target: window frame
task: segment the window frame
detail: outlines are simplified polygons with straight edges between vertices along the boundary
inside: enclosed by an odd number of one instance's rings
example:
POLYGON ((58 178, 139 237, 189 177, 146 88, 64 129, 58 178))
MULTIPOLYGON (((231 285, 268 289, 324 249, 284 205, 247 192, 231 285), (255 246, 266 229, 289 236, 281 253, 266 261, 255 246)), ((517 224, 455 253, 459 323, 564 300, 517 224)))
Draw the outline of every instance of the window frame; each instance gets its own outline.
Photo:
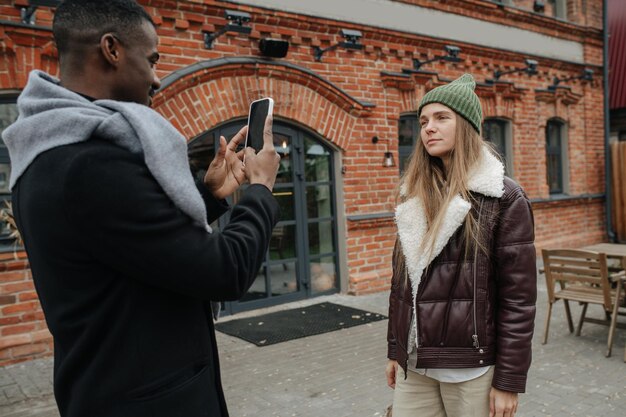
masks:
POLYGON ((483 120, 481 127, 483 139, 487 142, 493 143, 485 134, 485 123, 496 123, 501 125, 501 130, 503 134, 502 141, 504 148, 504 155, 500 154, 500 155, 505 166, 505 174, 513 179, 514 177, 513 148, 513 139, 512 122, 510 119, 499 117, 488 117, 483 120))
POLYGON ((568 145, 568 127, 566 121, 556 117, 547 120, 544 132, 545 147, 546 167, 546 181, 550 196, 569 195, 569 168, 568 145), (550 174, 551 170, 549 166, 550 162, 550 155, 558 155, 560 184, 560 188, 556 189, 551 188, 550 174), (550 128, 553 124, 558 127, 558 136, 559 144, 555 147, 549 147, 549 138, 550 128))

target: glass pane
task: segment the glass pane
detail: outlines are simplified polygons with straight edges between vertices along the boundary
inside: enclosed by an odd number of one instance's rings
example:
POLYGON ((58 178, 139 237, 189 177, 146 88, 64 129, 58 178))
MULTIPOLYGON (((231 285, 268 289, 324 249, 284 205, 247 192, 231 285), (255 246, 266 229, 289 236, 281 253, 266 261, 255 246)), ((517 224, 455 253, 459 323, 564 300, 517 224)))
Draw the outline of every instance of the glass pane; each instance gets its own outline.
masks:
POLYGON ((305 181, 312 182, 329 181, 330 179, 331 156, 329 151, 320 144, 309 138, 305 138, 305 181))
POLYGON ((323 292, 337 288, 335 261, 333 257, 326 257, 310 262, 311 286, 312 292, 315 293, 323 292))
POLYGON ((280 209, 280 214, 279 221, 284 221, 295 220, 294 207, 295 207, 294 196, 294 192, 292 187, 287 188, 275 188, 273 192, 273 196, 277 199, 280 209))
POLYGON ((483 126, 483 130, 484 138, 494 144, 499 154, 504 158, 506 158, 505 135, 505 130, 506 122, 499 120, 486 120, 483 126))
POLYGON ((16 103, 0 103, 0 134, 11 124, 16 120, 18 116, 18 112, 16 103))
POLYGON ((412 115, 410 116, 402 116, 399 121, 399 146, 413 146, 418 134, 417 129, 417 115, 412 115))
POLYGON ((334 252, 333 231, 333 221, 323 221, 321 222, 317 222, 309 223, 308 227, 309 239, 309 254, 314 255, 334 252))
POLYGON ((297 292, 299 289, 296 274, 296 262, 287 262, 280 264, 274 264, 269 266, 270 277, 271 277, 272 296, 280 295, 297 292))
POLYGON ((547 126, 547 147, 551 150, 560 150, 560 124, 553 122, 549 122, 547 126))
POLYGON ((562 192, 561 171, 560 155, 547 155, 547 167, 548 181, 549 189, 551 193, 555 193, 562 192))
MULTIPOLYGON (((11 168, 9 164, 0 163, 0 194, 10 194, 9 186, 10 170, 11 168)), ((0 208, 4 208, 3 203, 0 208)))
POLYGON ((275 148, 277 152, 281 157, 276 182, 277 184, 282 183, 289 183, 293 182, 293 166, 291 156, 291 137, 289 136, 278 133, 273 134, 275 148))
POLYGON ((279 260, 283 259, 296 258, 297 255, 296 250, 296 225, 277 225, 273 231, 269 247, 270 260, 279 260))
POLYGON ((243 302, 247 301, 251 301, 261 299, 267 297, 266 291, 265 268, 266 267, 262 267, 259 271, 255 280, 251 287, 246 294, 239 300, 243 302))
POLYGON ((306 188, 307 211, 307 215, 309 219, 332 216, 332 208, 331 189, 329 185, 323 185, 319 186, 310 186, 306 188))
POLYGON ((408 147, 402 147, 400 148, 399 149, 399 163, 400 173, 402 174, 407 169, 409 162, 413 149, 408 147))
POLYGON ((192 141, 188 146, 188 153, 191 171, 196 179, 203 179, 210 162, 213 160, 215 153, 215 146, 212 133, 198 138, 192 141))

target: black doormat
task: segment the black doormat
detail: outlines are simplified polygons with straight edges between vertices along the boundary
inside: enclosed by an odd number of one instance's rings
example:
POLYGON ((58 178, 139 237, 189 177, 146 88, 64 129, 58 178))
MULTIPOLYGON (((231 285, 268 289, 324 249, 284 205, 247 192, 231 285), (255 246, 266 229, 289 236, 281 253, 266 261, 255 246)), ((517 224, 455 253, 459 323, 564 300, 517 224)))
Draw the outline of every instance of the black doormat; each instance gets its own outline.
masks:
POLYGON ((266 346, 291 340, 324 333, 386 319, 386 316, 336 304, 326 302, 305 307, 265 314, 260 316, 238 319, 216 324, 216 330, 247 341, 259 346, 266 346))

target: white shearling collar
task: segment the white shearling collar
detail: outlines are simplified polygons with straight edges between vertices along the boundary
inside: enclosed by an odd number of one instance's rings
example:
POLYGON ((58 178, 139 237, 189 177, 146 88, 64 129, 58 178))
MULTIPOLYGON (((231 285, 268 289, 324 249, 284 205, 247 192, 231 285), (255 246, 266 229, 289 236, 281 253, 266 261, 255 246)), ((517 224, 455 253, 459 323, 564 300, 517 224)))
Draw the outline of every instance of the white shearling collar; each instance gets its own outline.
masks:
MULTIPOLYGON (((427 231, 427 224, 422 201, 416 197, 410 199, 396 206, 395 218, 408 272, 412 286, 414 301, 423 271, 430 263, 443 249, 451 237, 464 222, 467 214, 471 208, 471 204, 459 195, 453 198, 446 210, 441 228, 436 238, 432 253, 423 253, 422 244, 427 231)), ((470 172, 470 178, 468 184, 469 190, 490 197, 500 198, 504 192, 504 168, 502 163, 484 146, 481 160, 470 172)))

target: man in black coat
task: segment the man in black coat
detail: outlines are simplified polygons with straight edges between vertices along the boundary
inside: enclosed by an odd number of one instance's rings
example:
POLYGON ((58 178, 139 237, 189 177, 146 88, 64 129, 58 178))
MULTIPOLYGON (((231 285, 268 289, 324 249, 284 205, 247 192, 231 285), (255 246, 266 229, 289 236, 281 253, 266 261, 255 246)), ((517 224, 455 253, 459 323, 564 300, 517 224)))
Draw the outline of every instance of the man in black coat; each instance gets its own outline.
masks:
POLYGON ((21 118, 4 133, 13 164, 12 179, 14 211, 33 272, 33 277, 55 345, 54 391, 62 417, 175 417, 228 416, 221 385, 210 301, 239 299, 253 282, 267 250, 273 227, 277 220, 278 205, 271 193, 280 159, 274 149, 269 117, 266 123, 263 149, 256 154, 251 148, 237 154, 236 147, 246 136, 245 126, 228 144, 221 137, 219 150, 202 183, 194 185, 187 160, 185 139, 164 119, 148 107, 153 92, 161 84, 153 69, 158 59, 156 30, 150 16, 133 0, 66 0, 57 8, 53 28, 60 59, 60 81, 42 72, 34 71, 18 102, 21 118), (239 202, 231 210, 231 222, 218 233, 208 225, 228 209, 223 199, 233 193, 246 180, 250 183, 239 202))

